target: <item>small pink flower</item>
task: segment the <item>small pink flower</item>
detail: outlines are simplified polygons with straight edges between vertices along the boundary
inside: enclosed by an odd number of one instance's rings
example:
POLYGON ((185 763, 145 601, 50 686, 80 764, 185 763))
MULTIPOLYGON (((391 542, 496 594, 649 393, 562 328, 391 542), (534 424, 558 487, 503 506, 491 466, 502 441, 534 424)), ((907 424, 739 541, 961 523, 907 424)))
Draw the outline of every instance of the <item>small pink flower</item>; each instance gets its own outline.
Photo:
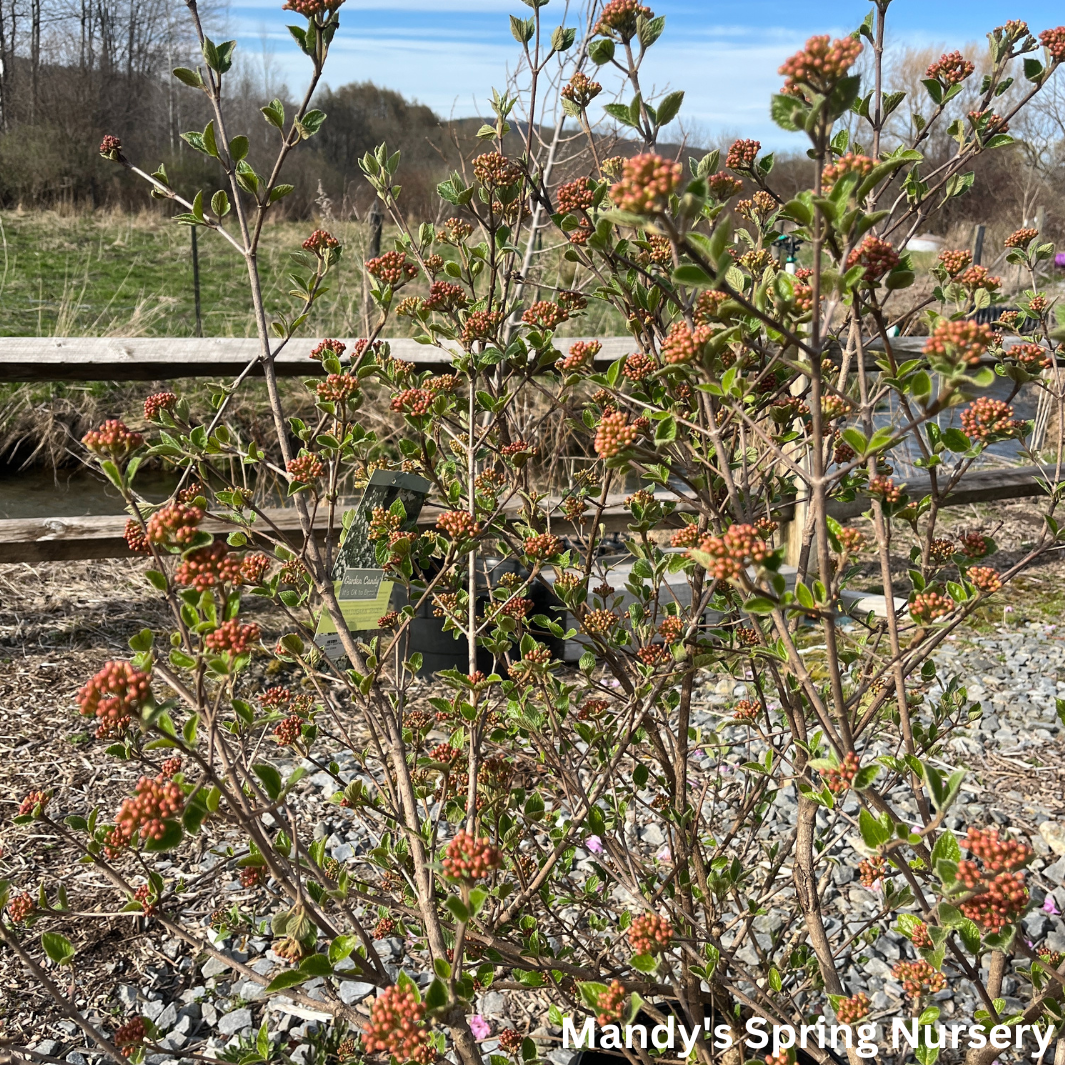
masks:
POLYGON ((603 846, 601 838, 596 835, 590 835, 585 841, 585 845, 588 851, 594 854, 601 854, 603 851, 603 846))
POLYGON ((1042 907, 1043 912, 1049 915, 1056 916, 1060 914, 1053 896, 1048 893, 1042 907))
POLYGON ((478 1041, 486 1039, 491 1033, 491 1027, 484 1017, 480 1015, 472 1015, 469 1020, 469 1026, 472 1033, 478 1041))
POLYGON ((671 861, 671 851, 668 845, 665 845, 659 850, 655 856, 658 861, 671 861))

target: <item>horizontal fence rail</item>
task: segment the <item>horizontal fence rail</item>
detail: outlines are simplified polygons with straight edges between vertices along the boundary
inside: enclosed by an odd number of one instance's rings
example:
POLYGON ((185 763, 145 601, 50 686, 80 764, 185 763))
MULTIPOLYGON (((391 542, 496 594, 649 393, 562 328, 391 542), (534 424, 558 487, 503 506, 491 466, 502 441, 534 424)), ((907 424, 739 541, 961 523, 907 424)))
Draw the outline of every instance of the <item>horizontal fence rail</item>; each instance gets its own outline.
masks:
MULTIPOLYGON (((127 516, 99 516, 0 520, 0 563, 23 563, 132 557, 123 536, 127 516)), ((1028 467, 975 471, 967 475, 959 488, 940 502, 943 507, 1044 495, 1052 469, 1032 466, 1028 467)), ((264 509, 263 516, 276 530, 295 543, 303 535, 295 508, 264 509)), ((632 519, 621 494, 609 496, 600 519, 608 533, 623 531, 632 519)), ((829 507, 830 515, 841 520, 853 517, 868 509, 869 499, 862 497, 850 502, 832 502, 829 507)), ((928 477, 913 477, 906 482, 910 498, 916 501, 931 490, 928 477)), ((694 506, 680 498, 674 515, 659 524, 663 527, 679 527, 682 523, 681 514, 694 512, 694 506)), ((220 537, 235 529, 233 525, 209 518, 200 527, 220 537)), ((561 536, 575 533, 575 524, 561 517, 551 517, 551 528, 561 536)), ((423 528, 434 526, 438 512, 431 502, 418 521, 423 528)), ((782 504, 775 516, 784 521, 791 519, 793 504, 782 504)), ((323 514, 315 525, 317 535, 325 535, 327 518, 323 514)), ((677 501, 679 496, 660 491, 660 499, 677 501)))
MULTIPOLYGON (((259 356, 259 341, 253 338, 184 338, 0 337, 0 382, 91 381, 157 381, 201 377, 235 377, 259 356)), ((320 341, 314 338, 290 341, 274 359, 279 376, 296 377, 323 373, 321 366, 307 356, 320 341)), ((412 363, 418 370, 437 370, 450 364, 450 352, 406 338, 387 338, 393 356, 412 363)), ((603 347, 594 362, 601 368, 638 349, 635 340, 626 336, 608 337, 556 337, 556 347, 565 352, 575 341, 597 339, 603 347)), ((893 349, 910 357, 922 350, 926 337, 901 337, 893 339, 893 349)), ((875 352, 883 345, 878 338, 868 342, 868 368, 875 369, 875 352)), ((261 364, 252 370, 252 376, 262 376, 261 364)))

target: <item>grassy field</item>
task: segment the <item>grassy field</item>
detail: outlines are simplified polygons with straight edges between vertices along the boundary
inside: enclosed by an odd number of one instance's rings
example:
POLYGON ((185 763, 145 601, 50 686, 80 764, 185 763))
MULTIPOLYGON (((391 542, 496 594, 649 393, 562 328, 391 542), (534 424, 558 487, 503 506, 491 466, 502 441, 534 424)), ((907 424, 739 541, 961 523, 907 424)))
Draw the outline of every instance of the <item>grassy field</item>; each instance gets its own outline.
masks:
MULTIPOLYGON (((195 323, 190 230, 149 212, 126 214, 107 212, 69 214, 0 211, 0 336, 194 336, 195 323)), ((209 336, 248 336, 254 333, 245 268, 237 253, 219 236, 202 230, 198 232, 203 334, 209 336)), ((353 222, 327 223, 346 248, 344 255, 330 277, 329 290, 302 331, 305 335, 353 337, 364 333, 362 263, 368 243, 368 226, 353 222)), ((276 313, 292 307, 286 273, 292 266, 291 256, 314 226, 312 222, 280 222, 266 228, 260 258, 268 312, 276 313)), ((593 304, 587 317, 570 323, 569 334, 623 333, 621 318, 601 304, 593 304)), ((392 321, 386 333, 401 336, 405 322, 392 321)), ((386 250, 393 245, 386 229, 382 246, 386 250)))
MULTIPOLYGON (((190 230, 153 214, 83 213, 77 214, 0 212, 0 335, 196 335, 190 230)), ((231 247, 215 234, 199 231, 199 256, 204 335, 243 336, 253 332, 244 264, 231 247)), ((313 333, 349 336, 361 333, 361 251, 367 241, 366 227, 356 223, 339 223, 331 226, 348 251, 331 279, 331 290, 317 309, 313 333)), ((282 222, 267 228, 261 260, 268 309, 275 312, 289 307, 287 272, 294 252, 312 227, 309 223, 282 222)))

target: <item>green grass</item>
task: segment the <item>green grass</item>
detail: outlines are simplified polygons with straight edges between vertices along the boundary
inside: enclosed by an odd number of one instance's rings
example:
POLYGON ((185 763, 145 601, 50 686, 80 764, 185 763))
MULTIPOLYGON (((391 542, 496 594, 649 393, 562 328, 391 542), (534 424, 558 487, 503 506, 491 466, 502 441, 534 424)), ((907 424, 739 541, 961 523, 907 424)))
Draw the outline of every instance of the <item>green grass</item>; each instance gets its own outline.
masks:
MULTIPOLYGON (((195 321, 190 230, 153 214, 82 213, 71 215, 0 211, 0 335, 132 335, 195 336, 195 321)), ((198 233, 203 333, 210 336, 246 336, 254 333, 245 265, 232 247, 217 235, 202 230, 198 233)), ((348 251, 330 277, 330 291, 316 308, 312 333, 351 336, 362 332, 360 253, 366 242, 366 227, 353 222, 331 226, 348 251)), ((309 223, 282 222, 266 228, 260 261, 267 311, 273 315, 292 307, 286 273, 292 266, 291 256, 312 227, 309 223)))
MULTIPOLYGON (((195 336, 195 321, 190 230, 153 213, 124 214, 112 212, 76 213, 0 211, 0 336, 195 336)), ((210 336, 252 336, 254 332, 246 267, 236 251, 219 236, 201 229, 198 234, 203 335, 210 336)), ((362 265, 368 242, 368 227, 352 221, 327 224, 346 251, 328 278, 328 293, 317 303, 311 319, 302 329, 303 336, 355 337, 364 334, 362 265)), ((293 266, 291 257, 315 224, 306 221, 273 223, 264 230, 259 261, 268 316, 290 311, 294 305, 287 273, 293 266)), ((619 315, 606 305, 593 300, 587 315, 569 322, 560 335, 614 335, 627 332, 619 315)), ((385 332, 393 337, 408 332, 406 320, 391 320, 385 332)), ((543 268, 548 277, 556 274, 559 262, 544 261, 543 268)), ((525 303, 540 297, 535 288, 528 288, 525 303)), ((424 280, 403 294, 425 291, 424 280)), ((381 247, 393 247, 387 229, 381 247)))

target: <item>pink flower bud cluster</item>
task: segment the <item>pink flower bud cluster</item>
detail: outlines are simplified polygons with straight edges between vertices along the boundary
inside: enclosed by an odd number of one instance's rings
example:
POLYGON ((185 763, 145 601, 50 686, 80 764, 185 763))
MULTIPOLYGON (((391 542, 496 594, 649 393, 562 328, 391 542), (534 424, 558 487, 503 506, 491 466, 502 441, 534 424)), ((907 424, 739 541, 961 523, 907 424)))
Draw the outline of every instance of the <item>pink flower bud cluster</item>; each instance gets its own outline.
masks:
POLYGON ((316 454, 304 454, 288 461, 286 468, 294 483, 312 484, 325 474, 325 466, 316 454))
POLYGON ((311 19, 332 11, 341 6, 344 0, 286 0, 282 7, 283 10, 291 10, 304 17, 311 19))
POLYGON ((1013 419, 1013 407, 1004 401, 992 399, 986 396, 979 396, 968 408, 961 412, 961 423, 964 431, 972 440, 986 440, 993 436, 1016 436, 1024 427, 1024 422, 1013 419))
POLYGON ((473 162, 474 177, 483 185, 489 187, 508 187, 517 183, 522 177, 521 167, 498 152, 489 152, 476 157, 473 162))
POLYGON ((669 948, 672 942, 674 932, 671 923, 665 918, 656 914, 643 914, 633 918, 627 931, 630 945, 637 954, 653 954, 669 948))
POLYGON ((262 638, 259 626, 255 623, 242 624, 236 619, 230 619, 206 636, 204 641, 207 648, 218 654, 240 655, 250 650, 262 638))
POLYGON ((645 379, 655 372, 657 365, 652 357, 640 352, 628 355, 623 366, 623 373, 625 377, 634 382, 639 382, 645 379))
POLYGON ((181 770, 183 763, 181 756, 174 756, 165 760, 160 767, 160 775, 166 779, 172 779, 176 773, 181 770))
POLYGON ((328 232, 317 228, 303 243, 303 249, 312 252, 320 258, 327 253, 340 247, 339 241, 328 232))
POLYGON ((892 973, 894 979, 901 983, 906 993, 914 1000, 933 994, 945 989, 946 985, 946 977, 942 972, 933 968, 929 962, 922 959, 915 961, 901 961, 894 966, 892 973))
POLYGON ((597 1022, 600 1026, 613 1023, 621 1019, 628 999, 628 994, 620 981, 613 979, 605 990, 600 992, 596 1005, 598 1011, 597 1022))
POLYGON ((178 400, 177 394, 167 391, 151 394, 144 401, 144 418, 149 421, 154 421, 162 410, 171 411, 178 400))
POLYGON ((1065 60, 1065 25, 1045 30, 1040 32, 1039 39, 1052 57, 1057 61, 1065 60))
POLYGON ((978 892, 973 897, 960 904, 959 908, 964 915, 978 924, 987 932, 994 933, 1015 922, 1024 912, 1027 906, 1029 895, 1022 872, 1001 872, 990 878, 972 862, 963 860, 958 863, 957 875, 958 883, 968 890, 978 892))
POLYGON ((634 0, 610 0, 604 7, 594 30, 595 34, 609 36, 615 35, 625 42, 629 41, 637 34, 637 24, 639 17, 648 20, 655 18, 653 12, 649 7, 634 0))
POLYGON ((261 551, 244 557, 241 563, 241 579, 244 584, 254 585, 261 584, 271 564, 270 558, 261 551))
POLYGON ((415 264, 408 261, 404 252, 390 251, 367 261, 364 266, 368 274, 382 283, 396 288, 416 277, 418 273, 418 268, 415 264))
POLYGON ((128 845, 137 837, 142 842, 162 839, 166 830, 165 820, 181 815, 184 805, 184 793, 178 784, 160 775, 153 779, 142 775, 136 786, 135 795, 124 799, 116 816, 115 830, 112 834, 111 846, 120 841, 128 845))
POLYGON ((149 543, 144 529, 138 520, 131 518, 126 521, 123 537, 131 551, 138 554, 149 554, 149 543))
POLYGON ((555 535, 548 532, 526 538, 524 542, 524 554, 535 561, 546 561, 560 553, 562 549, 562 541, 555 535))
POLYGON ((424 416, 430 412, 435 397, 433 392, 420 388, 410 388, 393 395, 390 406, 392 410, 416 416, 424 416))
POLYGON ((633 444, 640 435, 640 428, 634 423, 629 423, 626 414, 615 411, 604 413, 599 423, 594 440, 595 451, 602 458, 609 458, 615 456, 633 444))
POLYGON ((43 813, 50 801, 51 795, 46 792, 38 790, 31 790, 24 798, 19 806, 18 815, 23 816, 31 814, 39 805, 43 813))
POLYGON ((37 905, 33 896, 28 893, 23 893, 10 900, 7 907, 9 916, 13 923, 18 924, 30 917, 37 910, 37 905))
POLYGON ((289 746, 295 743, 300 739, 303 720, 298 714, 291 714, 276 725, 273 733, 275 738, 280 746, 289 746))
POLYGON ((99 722, 97 735, 101 737, 120 731, 127 727, 133 714, 139 714, 141 708, 151 699, 151 676, 137 669, 128 661, 110 661, 81 688, 77 696, 80 715, 88 717, 95 716, 99 722))
POLYGON ((601 609, 596 609, 587 613, 582 620, 581 625, 584 631, 592 635, 606 636, 616 627, 619 621, 618 615, 612 611, 601 609))
POLYGON ((654 214, 663 212, 668 206, 669 197, 676 189, 681 179, 682 169, 679 163, 671 162, 651 152, 625 160, 622 177, 611 189, 611 201, 621 210, 639 214, 654 214))
POLYGON ((922 921, 918 921, 910 933, 910 937, 914 946, 919 949, 929 949, 934 946, 934 942, 932 938, 927 925, 922 921))
POLYGON ((711 555, 714 561, 708 572, 717 580, 732 580, 738 578, 748 565, 760 563, 770 556, 772 550, 761 538, 754 526, 747 524, 737 524, 730 527, 722 536, 705 536, 699 545, 700 552, 711 555))
POLYGON ((441 514, 438 518, 436 525, 437 529, 449 536, 453 541, 461 541, 477 535, 480 531, 480 523, 476 522, 467 511, 449 511, 441 514))
POLYGON ((1012 249, 1021 248, 1025 248, 1040 234, 1037 229, 1030 227, 1025 227, 1017 230, 1010 234, 1004 241, 1004 247, 1012 249))
POLYGON ((602 92, 602 85, 591 79, 581 71, 577 71, 571 78, 567 85, 562 88, 562 97, 577 105, 581 110, 585 109, 592 100, 602 92))
POLYGON ((143 445, 144 439, 140 433, 130 430, 122 421, 113 419, 104 422, 98 429, 90 431, 82 438, 82 442, 87 449, 102 457, 118 459, 124 458, 143 445))
POLYGON ((176 570, 175 579, 177 583, 201 592, 217 585, 227 584, 236 585, 242 583, 241 560, 232 554, 224 541, 217 541, 212 544, 194 551, 183 560, 176 570))
POLYGON ((593 202, 595 189, 592 180, 587 177, 582 177, 564 184, 559 187, 556 194, 556 203, 559 213, 574 213, 590 208, 593 202))
POLYGON ((860 178, 864 178, 876 165, 876 161, 866 155, 849 152, 824 166, 822 173, 822 185, 827 192, 841 178, 849 174, 858 174, 860 178))
POLYGON ((865 267, 863 278, 866 282, 874 283, 878 281, 899 263, 899 254, 889 242, 872 235, 865 237, 861 244, 852 250, 845 264, 848 270, 859 264, 865 267))
POLYGON ((732 143, 727 152, 725 166, 729 169, 740 171, 750 170, 754 165, 761 147, 760 141, 751 139, 738 139, 732 143))
POLYGON ((425 1021, 425 1005, 417 999, 414 988, 407 986, 392 985, 381 992, 373 1002, 369 1019, 365 1022, 362 1039, 363 1049, 366 1054, 386 1052, 402 1062, 412 1061, 420 1065, 429 1065, 436 1056, 425 1021))
POLYGON ((864 887, 872 889, 888 875, 887 861, 884 857, 876 855, 859 863, 859 880, 864 887))
POLYGON ((753 700, 743 699, 736 703, 733 709, 732 720, 739 723, 749 723, 755 721, 761 713, 761 707, 759 703, 753 700))
POLYGON ((808 88, 819 93, 826 93, 845 75, 862 50, 862 43, 850 36, 830 42, 830 35, 817 35, 808 39, 805 48, 788 59, 777 71, 786 78, 782 92, 794 95, 804 94, 804 90, 808 88))
POLYGON ((839 766, 835 768, 827 768, 821 771, 821 776, 828 790, 834 794, 841 794, 849 790, 860 768, 860 760, 854 752, 848 752, 839 766))
POLYGON ((143 1043, 147 1033, 145 1022, 142 1017, 138 1016, 130 1019, 121 1025, 114 1033, 113 1040, 115 1046, 122 1049, 123 1056, 129 1057, 135 1047, 143 1043))
POLYGON ((445 312, 464 307, 468 301, 464 289, 459 285, 444 281, 436 281, 431 286, 428 294, 422 305, 424 310, 445 312))
POLYGON ((504 313, 499 310, 490 311, 482 310, 470 313, 463 325, 461 336, 462 340, 465 344, 471 344, 479 340, 490 340, 495 337, 504 319, 504 313))
POLYGON ((836 536, 843 551, 849 554, 853 554, 862 550, 866 543, 866 539, 861 531, 852 527, 843 527, 836 536))
POLYGON ((950 561, 954 552, 954 542, 946 538, 934 538, 929 545, 929 558, 933 563, 940 564, 944 564, 950 561))
POLYGON ((990 275, 988 269, 984 266, 975 264, 968 267, 956 280, 971 290, 984 289, 992 291, 998 288, 1001 283, 1001 277, 990 275))
POLYGON ((683 364, 691 361, 700 355, 705 344, 711 337, 710 327, 706 325, 697 325, 693 331, 684 320, 674 322, 661 346, 662 356, 667 364, 683 364))
POLYGON ((976 365, 995 340, 992 330, 988 325, 979 324, 971 320, 963 320, 951 321, 945 318, 939 318, 931 335, 923 347, 924 354, 939 359, 948 361, 958 365, 976 365))
POLYGON ((933 79, 944 85, 950 85, 959 84, 970 76, 975 68, 972 62, 964 58, 960 51, 956 50, 950 53, 945 53, 928 67, 925 77, 929 79, 933 79))
POLYGON ((525 324, 542 329, 551 330, 570 318, 568 312, 556 303, 548 300, 540 300, 525 310, 522 316, 522 320, 525 324))
POLYGON ((964 535, 961 539, 960 546, 962 553, 971 559, 981 559, 991 551, 989 541, 980 532, 973 532, 964 535))
POLYGON ((684 623, 683 619, 676 615, 669 615, 662 620, 658 627, 657 631, 664 641, 669 644, 676 643, 680 638, 684 630, 684 623))
POLYGON ((1003 585, 1001 578, 997 571, 990 567, 982 566, 974 566, 969 569, 966 575, 969 581, 983 594, 990 595, 1000 591, 1003 585))
POLYGON ((945 250, 939 253, 938 259, 950 276, 954 277, 963 271, 971 264, 972 258, 971 252, 967 250, 945 250))
POLYGON ((488 876, 490 872, 500 867, 502 860, 499 850, 493 846, 487 837, 477 838, 462 829, 448 844, 442 864, 445 875, 452 879, 459 880, 474 881, 488 876))
POLYGON ((860 992, 850 997, 845 998, 836 1005, 835 1010, 837 1022, 843 1025, 853 1025, 868 1016, 871 1011, 871 1002, 866 992, 860 992))
POLYGON ((934 590, 930 590, 917 594, 909 605, 909 611, 913 619, 921 624, 928 624, 953 612, 955 605, 954 601, 948 596, 934 590))
POLYGON ((983 862, 986 869, 991 872, 1014 871, 1021 869, 1031 861, 1034 855, 1033 849, 1027 844, 1020 841, 1001 837, 998 828, 982 829, 970 826, 960 845, 983 862))
POLYGON ((328 357, 333 357, 340 359, 346 349, 346 345, 339 340, 333 339, 323 339, 312 351, 308 357, 314 360, 320 361, 328 357))
POLYGON ((561 362, 561 369, 565 372, 573 372, 582 368, 593 360, 594 356, 598 354, 602 346, 598 340, 591 341, 576 341, 571 345, 569 355, 561 362))
POLYGON ((359 393, 359 382, 357 378, 351 375, 343 374, 329 374, 325 381, 319 382, 316 387, 318 398, 324 401, 336 403, 344 403, 349 401, 359 393))
POLYGON ((99 154, 111 160, 117 160, 120 156, 122 145, 121 141, 118 137, 108 134, 103 136, 99 148, 99 154))
POLYGON ((204 511, 198 507, 188 505, 181 503, 174 503, 161 508, 147 520, 147 537, 150 543, 180 546, 187 544, 193 539, 204 516, 204 511))

